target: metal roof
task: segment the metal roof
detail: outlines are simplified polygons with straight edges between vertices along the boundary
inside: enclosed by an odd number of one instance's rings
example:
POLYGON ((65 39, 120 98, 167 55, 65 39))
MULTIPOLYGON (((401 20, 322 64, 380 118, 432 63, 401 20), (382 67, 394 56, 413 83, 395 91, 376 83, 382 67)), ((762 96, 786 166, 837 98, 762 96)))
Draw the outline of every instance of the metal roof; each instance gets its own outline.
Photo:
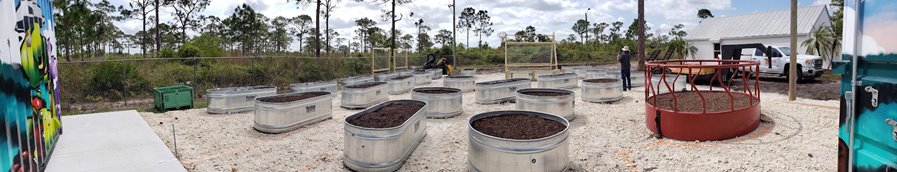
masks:
MULTIPOLYGON (((688 40, 718 40, 736 38, 748 38, 777 36, 790 35, 790 9, 776 11, 755 13, 742 15, 711 18, 705 19, 689 32, 685 39, 688 40)), ((797 30, 799 35, 809 34, 820 17, 828 17, 828 12, 825 5, 805 7, 798 9, 798 26, 797 30)))

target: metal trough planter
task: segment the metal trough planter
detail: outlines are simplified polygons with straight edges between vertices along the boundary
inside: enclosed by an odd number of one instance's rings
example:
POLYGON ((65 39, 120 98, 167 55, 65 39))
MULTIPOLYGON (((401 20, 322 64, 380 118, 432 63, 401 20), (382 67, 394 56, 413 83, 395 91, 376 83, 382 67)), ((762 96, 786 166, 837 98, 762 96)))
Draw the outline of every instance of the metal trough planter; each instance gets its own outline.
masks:
POLYGON ((544 113, 528 111, 497 111, 478 114, 471 117, 468 121, 469 138, 468 159, 469 171, 498 171, 521 172, 566 171, 569 161, 569 141, 568 136, 569 122, 561 117, 544 113), (488 135, 474 128, 473 122, 486 118, 514 114, 530 115, 561 123, 564 127, 562 131, 550 136, 533 139, 512 139, 504 138, 488 135))
POLYGON ((461 89, 440 87, 423 87, 413 89, 411 96, 413 100, 417 100, 427 102, 430 110, 425 114, 429 118, 450 118, 462 114, 463 110, 462 105, 462 93, 461 89))
MULTIPOLYGON (((583 72, 584 74, 583 80, 584 79, 591 79, 604 78, 608 78, 609 76, 608 72, 603 70, 591 69, 593 70, 587 70, 583 72)), ((617 77, 619 77, 618 75, 617 77)))
POLYGON ((431 72, 432 77, 430 78, 434 80, 441 78, 442 78, 443 74, 443 69, 439 68, 437 69, 428 69, 425 71, 431 72))
POLYGON ((543 75, 538 77, 538 88, 548 88, 567 89, 571 89, 577 87, 578 83, 577 76, 575 73, 566 73, 562 74, 548 75, 543 75))
POLYGON ((589 70, 589 67, 585 66, 575 66, 571 67, 566 67, 562 69, 562 72, 565 73, 573 73, 577 75, 577 78, 581 79, 586 77, 586 71, 589 70))
POLYGON ((475 76, 476 74, 476 69, 465 69, 461 71, 460 72, 458 75, 463 76, 475 76))
POLYGON ((370 76, 356 76, 354 77, 350 77, 342 80, 341 79, 339 83, 343 88, 348 85, 353 85, 368 82, 374 82, 375 80, 375 78, 370 76))
POLYGON ((401 75, 403 76, 399 76, 389 79, 391 80, 386 81, 388 84, 388 93, 391 95, 397 95, 407 93, 415 86, 415 77, 414 77, 410 75, 401 75))
POLYGON ((346 118, 344 122, 344 152, 343 163, 349 168, 356 171, 389 172, 398 170, 423 140, 426 135, 425 113, 427 112, 428 106, 426 102, 414 100, 394 100, 382 103, 346 118), (358 119, 364 114, 375 112, 387 106, 399 104, 413 104, 424 106, 400 125, 387 128, 371 128, 354 125, 350 121, 358 119))
POLYGON ((352 109, 366 108, 378 103, 388 100, 387 89, 387 82, 367 82, 369 83, 364 83, 346 86, 345 89, 341 91, 341 107, 352 109))
POLYGON ((475 83, 476 77, 474 76, 448 76, 443 80, 444 87, 460 89, 463 93, 474 91, 475 89, 475 83))
POLYGON ((575 95, 573 91, 558 89, 531 88, 527 89, 521 89, 516 91, 516 102, 517 110, 523 110, 541 112, 559 116, 571 121, 575 119, 575 114, 574 110, 575 104, 575 95))
POLYGON ((399 73, 387 73, 385 74, 380 74, 375 76, 376 80, 377 81, 382 82, 386 82, 390 80, 392 78, 399 76, 399 73))
POLYGON ((633 87, 641 87, 645 86, 645 73, 644 73, 640 71, 631 71, 630 75, 631 83, 633 87))
POLYGON ((582 93, 581 97, 583 101, 594 103, 604 103, 617 101, 623 99, 622 80, 617 78, 602 78, 598 79, 586 79, 582 81, 582 87, 581 85, 582 93))
POLYGON ((415 81, 414 85, 418 86, 422 85, 426 85, 432 83, 432 78, 431 80, 432 75, 430 72, 420 71, 418 72, 413 73, 413 76, 415 81))
POLYGON ((231 113, 250 111, 255 109, 255 98, 260 97, 271 96, 276 95, 277 87, 269 86, 253 86, 249 87, 241 87, 219 88, 207 90, 206 97, 208 100, 208 105, 207 112, 212 114, 231 113))
MULTIPOLYGON (((664 80, 660 80, 663 78, 659 75, 655 75, 655 76, 651 78, 651 83, 658 95, 659 94, 667 93, 671 91, 678 92, 690 89, 687 84, 685 76, 681 76, 677 78, 675 75, 667 75, 664 80)), ((645 89, 650 89, 649 87, 645 89)))
POLYGON ((515 100, 515 92, 519 89, 531 88, 530 80, 525 78, 512 78, 514 79, 501 80, 477 83, 475 88, 476 90, 476 103, 481 104, 495 104, 505 102, 511 102, 515 100))
POLYGON ((305 92, 320 91, 329 92, 335 94, 337 91, 337 82, 335 81, 325 81, 321 82, 317 82, 299 83, 295 83, 290 85, 290 86, 294 93, 305 92))
POLYGON ((256 98, 256 107, 253 128, 259 131, 267 133, 282 133, 294 130, 300 127, 325 120, 332 117, 332 100, 335 95, 330 92, 317 91, 313 92, 306 92, 294 93, 265 97, 256 98))

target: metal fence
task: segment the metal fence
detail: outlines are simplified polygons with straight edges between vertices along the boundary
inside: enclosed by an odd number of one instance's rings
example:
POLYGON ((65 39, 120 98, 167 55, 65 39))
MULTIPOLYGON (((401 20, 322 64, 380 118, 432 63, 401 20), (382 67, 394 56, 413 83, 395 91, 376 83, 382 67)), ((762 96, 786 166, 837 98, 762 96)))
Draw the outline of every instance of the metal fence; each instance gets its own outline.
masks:
MULTIPOLYGON (((295 83, 332 80, 341 78, 371 74, 371 57, 349 57, 327 58, 272 56, 257 56, 255 57, 207 57, 185 58, 133 58, 81 61, 59 61, 59 65, 63 113, 74 114, 118 110, 135 109, 148 111, 152 109, 152 88, 157 87, 175 85, 188 85, 194 87, 196 103, 198 107, 204 107, 204 94, 207 89, 216 88, 261 85, 277 86, 281 92, 289 91, 289 84, 295 83)), ((499 69, 504 61, 504 53, 459 54, 455 68, 499 69)), ((412 68, 421 68, 427 60, 426 54, 408 53, 407 67, 412 68)), ((601 63, 596 54, 595 58, 576 59, 559 57, 561 64, 592 64, 601 63)), ((451 62, 453 57, 449 55, 445 57, 451 62)))

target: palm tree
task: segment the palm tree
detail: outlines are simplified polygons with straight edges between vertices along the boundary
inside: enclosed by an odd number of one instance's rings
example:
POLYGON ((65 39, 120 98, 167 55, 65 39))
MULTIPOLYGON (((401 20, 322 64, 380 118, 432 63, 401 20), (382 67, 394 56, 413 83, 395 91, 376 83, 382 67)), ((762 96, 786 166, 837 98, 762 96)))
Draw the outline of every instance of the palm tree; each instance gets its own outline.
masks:
POLYGON ((838 39, 830 27, 822 27, 812 33, 811 37, 801 43, 801 46, 807 47, 806 53, 810 55, 818 55, 831 61, 836 49, 839 45, 838 39))
POLYGON ((695 56, 698 50, 693 44, 684 40, 680 38, 674 38, 673 40, 668 43, 668 44, 672 49, 673 47, 676 54, 676 55, 685 59, 690 56, 693 57, 695 56))

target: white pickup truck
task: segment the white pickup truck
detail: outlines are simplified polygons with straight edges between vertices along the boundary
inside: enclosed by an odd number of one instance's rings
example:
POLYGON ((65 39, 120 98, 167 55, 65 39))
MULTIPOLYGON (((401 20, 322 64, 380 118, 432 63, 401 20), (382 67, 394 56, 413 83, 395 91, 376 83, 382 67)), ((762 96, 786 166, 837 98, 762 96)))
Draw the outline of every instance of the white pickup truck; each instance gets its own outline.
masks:
MULTIPOLYGON (((789 56, 792 51, 790 47, 782 46, 769 46, 767 47, 769 55, 767 56, 762 49, 756 48, 752 54, 742 54, 741 60, 748 60, 748 59, 760 62, 760 73, 766 76, 775 76, 788 77, 790 66, 790 58, 789 56), (746 57, 743 55, 750 55, 746 57)), ((797 55, 798 80, 813 79, 817 78, 823 75, 822 64, 823 66, 823 60, 820 56, 808 55, 797 55)))
MULTIPOLYGON (((760 76, 788 77, 790 66, 790 58, 791 48, 786 46, 768 46, 758 43, 753 44, 744 44, 722 45, 720 57, 725 60, 753 60, 760 63, 760 76)), ((797 58, 798 80, 814 79, 823 75, 822 65, 824 60, 819 56, 807 55, 798 55, 797 58)))

